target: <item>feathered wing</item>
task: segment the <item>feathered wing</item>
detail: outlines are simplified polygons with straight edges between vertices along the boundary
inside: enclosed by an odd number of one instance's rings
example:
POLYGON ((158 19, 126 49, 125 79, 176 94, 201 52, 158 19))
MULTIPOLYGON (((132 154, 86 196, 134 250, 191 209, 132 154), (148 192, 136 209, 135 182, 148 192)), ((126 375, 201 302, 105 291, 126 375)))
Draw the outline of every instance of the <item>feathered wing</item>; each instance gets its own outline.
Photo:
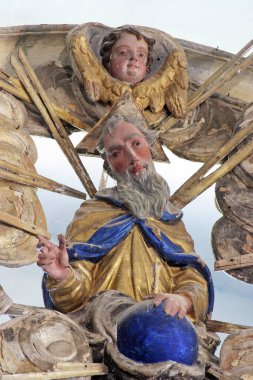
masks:
POLYGON ((85 88, 85 90, 90 99, 94 101, 98 101, 100 100, 105 103, 109 102, 114 103, 119 97, 122 94, 126 91, 131 91, 128 85, 117 80, 111 77, 111 76, 108 72, 102 65, 97 58, 90 47, 86 39, 83 35, 77 35, 74 39, 72 45, 72 55, 81 77, 82 82, 85 88))
POLYGON ((181 118, 185 116, 187 112, 187 91, 188 87, 187 64, 184 54, 179 50, 175 49, 168 56, 162 68, 148 79, 136 85, 133 90, 133 95, 139 109, 143 110, 149 106, 152 112, 156 113, 162 110, 165 104, 174 117, 181 118))
POLYGON ((92 101, 98 101, 114 103, 126 91, 131 92, 138 108, 143 110, 150 106, 151 111, 155 113, 161 111, 166 104, 172 115, 178 118, 184 117, 187 111, 187 90, 188 86, 187 69, 187 65, 185 57, 181 51, 176 49, 171 52, 160 70, 149 78, 139 83, 133 88, 124 83, 114 79, 102 65, 97 58, 90 47, 86 39, 83 35, 77 35, 74 39, 72 45, 72 55, 76 65, 80 74, 80 78, 85 88, 86 93, 92 101))

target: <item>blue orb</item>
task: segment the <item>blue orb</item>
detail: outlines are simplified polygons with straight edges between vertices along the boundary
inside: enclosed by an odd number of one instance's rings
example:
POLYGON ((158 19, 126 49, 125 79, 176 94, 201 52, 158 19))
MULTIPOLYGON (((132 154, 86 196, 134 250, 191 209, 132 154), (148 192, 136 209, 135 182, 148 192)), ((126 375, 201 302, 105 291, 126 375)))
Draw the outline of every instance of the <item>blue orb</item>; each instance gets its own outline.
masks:
POLYGON ((198 355, 198 340, 195 328, 191 321, 187 318, 179 319, 177 315, 173 317, 166 314, 162 304, 157 307, 153 306, 152 302, 148 301, 143 301, 131 307, 124 313, 117 326, 117 345, 120 352, 125 356, 135 361, 145 363, 156 363, 169 360, 188 365, 192 365, 196 362, 198 355))

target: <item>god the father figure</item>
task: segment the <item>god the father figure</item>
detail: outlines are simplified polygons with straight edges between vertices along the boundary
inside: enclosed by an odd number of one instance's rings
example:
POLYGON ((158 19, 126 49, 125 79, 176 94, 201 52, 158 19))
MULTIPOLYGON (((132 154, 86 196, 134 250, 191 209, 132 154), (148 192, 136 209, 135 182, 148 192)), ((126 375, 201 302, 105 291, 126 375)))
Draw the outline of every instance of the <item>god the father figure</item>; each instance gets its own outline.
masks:
POLYGON ((40 237, 41 252, 37 264, 47 273, 45 283, 49 295, 46 299, 52 301, 55 308, 65 313, 75 310, 87 302, 89 298, 99 292, 113 289, 126 294, 139 301, 146 297, 153 297, 155 306, 163 302, 166 313, 173 316, 177 314, 181 319, 187 314, 193 321, 204 320, 213 308, 213 290, 211 277, 208 268, 193 252, 193 243, 181 220, 182 212, 169 202, 169 188, 165 180, 156 172, 153 161, 155 138, 152 132, 148 130, 133 119, 115 115, 108 120, 97 148, 105 159, 112 176, 117 180, 117 186, 97 193, 94 199, 84 202, 68 228, 66 238, 59 234, 59 247, 40 237))

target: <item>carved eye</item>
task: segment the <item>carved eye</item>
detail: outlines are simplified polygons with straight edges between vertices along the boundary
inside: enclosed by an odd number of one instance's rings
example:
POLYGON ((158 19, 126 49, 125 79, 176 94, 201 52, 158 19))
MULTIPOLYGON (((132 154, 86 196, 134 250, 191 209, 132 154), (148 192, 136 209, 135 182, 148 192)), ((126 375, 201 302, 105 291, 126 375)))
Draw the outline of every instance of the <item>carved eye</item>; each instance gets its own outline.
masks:
POLYGON ((139 140, 137 140, 133 142, 133 145, 137 147, 141 145, 141 141, 139 140))
POLYGON ((120 152, 118 151, 114 151, 113 153, 112 151, 111 157, 116 158, 120 156, 120 152))
POLYGON ((118 54, 121 56, 125 56, 123 57, 127 56, 127 51, 123 50, 118 52, 120 53, 118 54))

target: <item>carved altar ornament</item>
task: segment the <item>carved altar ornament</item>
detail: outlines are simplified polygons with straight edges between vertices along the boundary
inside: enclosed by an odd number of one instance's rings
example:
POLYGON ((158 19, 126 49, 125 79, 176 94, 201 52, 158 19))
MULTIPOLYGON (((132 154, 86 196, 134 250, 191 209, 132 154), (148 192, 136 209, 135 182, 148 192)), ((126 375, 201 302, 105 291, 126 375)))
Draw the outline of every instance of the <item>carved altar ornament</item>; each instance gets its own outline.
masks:
MULTIPOLYGON (((74 71, 80 82, 84 85, 85 91, 90 101, 107 103, 112 104, 126 91, 131 93, 139 109, 144 110, 149 107, 153 113, 157 113, 161 112, 166 104, 171 113, 178 118, 185 116, 187 109, 187 92, 188 84, 186 59, 182 48, 170 35, 151 28, 143 27, 135 27, 128 25, 115 29, 96 23, 87 23, 74 28, 69 34, 67 38, 67 45, 69 49, 71 64, 74 71), (115 43, 119 44, 119 40, 128 34, 132 35, 135 40, 130 43, 130 50, 134 42, 142 41, 148 53, 154 57, 152 64, 147 63, 147 74, 143 79, 141 74, 137 80, 127 84, 122 76, 115 74, 115 70, 106 65, 108 69, 102 65, 101 59, 101 55, 105 55, 111 40, 115 43), (115 33, 111 38, 111 32, 115 33)), ((112 61, 113 55, 108 51, 109 56, 108 60, 112 61)), ((120 51, 116 54, 123 54, 127 55, 129 53, 120 51)), ((126 49, 126 42, 122 40, 122 43, 126 49)), ((139 61, 136 65, 140 65, 139 61)))
MULTIPOLYGON (((0 215, 5 214, 15 217, 19 220, 30 225, 35 225, 39 227, 46 227, 46 222, 44 212, 36 194, 36 190, 9 180, 4 179, 5 170, 4 166, 9 164, 21 169, 23 168, 32 172, 36 172, 34 165, 37 158, 37 152, 36 147, 32 139, 24 129, 27 118, 27 114, 23 104, 18 101, 12 96, 1 91, 0 94, 0 150, 1 154, 0 167, 0 215)), ((30 234, 1 222, 0 225, 0 264, 5 266, 14 267, 25 265, 35 262, 37 257, 36 250, 37 239, 30 234)))
MULTIPOLYGON (((101 101, 91 101, 85 93, 85 89, 73 73, 68 56, 70 44, 64 46, 66 35, 74 25, 43 26, 27 26, 3 29, 0 40, 1 48, 4 53, 1 59, 2 67, 6 72, 6 81, 1 79, 1 83, 6 90, 10 89, 10 84, 14 84, 14 93, 24 95, 16 78, 8 77, 14 73, 7 58, 17 51, 18 47, 24 47, 27 55, 53 104, 66 111, 68 121, 65 126, 69 130, 73 130, 68 123, 89 131, 111 106, 101 101)), ((210 98, 188 114, 186 120, 180 119, 175 126, 160 136, 160 141, 176 154, 190 160, 205 161, 213 155, 217 149, 229 139, 237 116, 242 110, 246 102, 251 101, 251 92, 246 84, 252 83, 252 70, 248 69, 245 71, 241 70, 235 78, 229 79, 210 98)), ((208 47, 181 40, 176 40, 185 50, 189 64, 188 72, 190 84, 189 94, 191 99, 191 93, 229 59, 233 57, 232 54, 208 47)), ((152 78, 164 63, 169 51, 173 50, 175 44, 169 50, 168 43, 168 34, 158 30, 141 27, 139 28, 144 30, 144 34, 156 40, 153 51, 153 60, 150 73, 146 75, 147 80, 152 78)), ((29 119, 26 128, 33 134, 51 137, 49 130, 38 113, 35 107, 28 105, 29 119)), ((145 109, 144 113, 150 127, 162 128, 171 122, 166 104, 161 112, 153 113, 149 107, 145 109)), ((100 33, 107 34, 113 29, 99 23, 89 23, 85 28, 94 30, 92 38, 99 62, 103 62, 99 52, 102 39, 100 33)), ((239 67, 237 62, 232 68, 234 70, 239 67)), ((82 150, 78 148, 78 153, 82 154, 82 150)), ((240 64, 245 61, 241 59, 240 64)))
MULTIPOLYGON (((95 87, 89 85, 87 90, 78 74, 78 70, 72 56, 71 61, 76 74, 72 70, 66 57, 70 53, 73 57, 71 41, 74 42, 74 32, 70 31, 65 49, 57 39, 60 50, 53 55, 44 49, 49 59, 45 62, 45 57, 33 57, 35 47, 26 49, 27 54, 33 63, 34 68, 52 103, 65 110, 70 114, 86 124, 81 127, 92 133, 92 128, 105 114, 109 109, 112 102, 92 101, 86 92, 89 90, 95 91, 95 87)), ((210 98, 186 115, 186 119, 179 119, 176 125, 168 131, 160 136, 159 140, 176 154, 188 159, 198 161, 205 161, 213 155, 217 149, 225 143, 231 135, 238 111, 236 111, 229 102, 218 99, 215 94, 215 98, 210 98)), ((151 70, 142 81, 134 86, 144 85, 146 81, 153 78, 160 69, 170 51, 179 46, 178 41, 173 40, 168 34, 163 31, 137 26, 137 30, 144 31, 144 35, 156 41, 152 53, 153 61, 150 67, 151 70)), ((189 48, 185 41, 180 41, 185 48, 190 63, 189 68, 190 84, 189 95, 198 88, 198 83, 202 82, 204 78, 200 75, 196 78, 196 74, 203 73, 208 68, 208 75, 211 75, 213 68, 223 63, 217 55, 222 53, 215 51, 215 58, 220 62, 214 64, 211 60, 211 56, 206 57, 206 52, 200 54, 196 57, 191 57, 196 46, 189 48)), ((103 70, 107 70, 102 64, 102 57, 100 53, 100 45, 107 34, 111 31, 117 30, 98 23, 88 23, 83 26, 88 41, 93 40, 89 45, 101 66, 103 70)), ((166 104, 160 112, 152 112, 149 105, 143 112, 148 124, 151 128, 156 127, 160 128, 163 124, 170 120, 169 111, 166 104)), ((50 133, 34 108, 28 106, 29 116, 28 128, 31 133, 51 137, 50 133)), ((91 154, 86 146, 80 144, 77 148, 78 154, 91 154)), ((32 37, 37 49, 37 41, 38 35, 32 37)), ((130 89, 133 95, 133 89, 127 84, 117 81, 130 89)), ((160 103, 160 91, 156 95, 156 100, 160 103)), ((47 37, 41 36, 44 45, 47 37)), ((53 40, 48 39, 47 48, 53 40)), ((73 130, 70 126, 66 124, 67 129, 73 130)), ((74 29, 78 33, 79 27, 74 29)), ((52 37, 55 43, 56 36, 52 37)))
POLYGON ((223 213, 228 219, 247 231, 252 234, 253 232, 253 221, 252 210, 253 194, 252 189, 248 188, 234 173, 229 173, 223 177, 217 182, 216 187, 216 196, 218 204, 220 208, 223 213))
MULTIPOLYGON (((222 211, 226 217, 239 226, 252 234, 253 232, 253 224, 252 207, 251 207, 253 199, 252 188, 253 163, 252 158, 252 146, 253 134, 251 133, 239 144, 229 156, 233 158, 234 154, 240 154, 240 152, 248 146, 250 147, 251 154, 238 165, 234 168, 232 173, 225 176, 217 183, 216 192, 217 200, 222 211)), ((253 107, 251 103, 246 109, 242 116, 238 121, 234 129, 235 134, 240 133, 251 125, 253 120, 253 107)))
MULTIPOLYGON (((6 181, 0 181, 0 213, 4 212, 9 214, 15 216, 23 222, 29 224, 33 224, 37 226, 44 227, 46 224, 44 213, 35 191, 31 188, 6 181)), ((17 267, 30 264, 36 262, 37 258, 36 248, 37 240, 34 236, 17 228, 11 227, 3 223, 0 223, 0 264, 9 267, 17 267)))
MULTIPOLYGON (((80 327, 75 324, 72 320, 58 312, 41 309, 41 311, 30 311, 29 313, 0 325, 0 374, 13 374, 17 373, 24 374, 29 372, 52 371, 55 365, 60 362, 87 363, 92 363, 91 351, 86 336, 80 327)), ((86 377, 81 379, 89 379, 86 377)))
POLYGON ((185 119, 178 121, 174 127, 168 130, 160 136, 159 140, 177 155, 177 156, 194 161, 199 161, 204 162, 211 158, 216 152, 218 148, 222 146, 226 143, 233 133, 233 129, 236 122, 237 113, 222 100, 213 98, 209 98, 199 106, 193 110, 189 111, 185 119))
MULTIPOLYGON (((241 258, 247 259, 248 255, 253 253, 253 234, 240 227, 236 224, 224 216, 217 221, 213 227, 212 234, 212 245, 214 254, 218 264, 220 260, 229 260, 230 263, 241 258)), ((249 265, 245 267, 239 265, 234 266, 236 267, 230 269, 226 269, 226 272, 230 275, 240 280, 248 283, 253 284, 253 265, 249 265)))
POLYGON ((6 119, 6 121, 12 123, 13 127, 13 128, 17 129, 21 128, 21 129, 25 127, 27 123, 27 114, 24 106, 22 102, 19 101, 14 97, 6 92, 2 90, 0 92, 0 111, 1 117, 6 119))
POLYGON ((83 328, 89 340, 93 353, 94 360, 99 362, 103 358, 109 369, 110 379, 157 379, 192 380, 196 379, 200 380, 205 378, 205 363, 209 361, 217 363, 217 359, 214 353, 220 341, 217 335, 206 331, 205 325, 201 322, 195 326, 199 342, 199 348, 196 362, 192 365, 187 365, 170 360, 150 364, 144 363, 130 359, 121 353, 116 344, 117 338, 117 330, 120 323, 132 310, 146 305, 152 301, 142 301, 138 303, 130 297, 116 291, 110 290, 96 295, 90 299, 88 303, 76 311, 70 313, 67 315, 83 328))
MULTIPOLYGON (((212 240, 214 253, 217 260, 230 260, 230 264, 231 269, 227 269, 227 273, 238 279, 249 283, 253 283, 252 266, 250 262, 250 258, 253 254, 253 226, 252 203, 253 202, 252 185, 253 164, 251 155, 245 159, 230 172, 218 181, 215 188, 217 203, 219 210, 223 213, 223 217, 214 225, 212 233, 212 240)), ((251 124, 253 119, 253 108, 251 103, 236 124, 235 129, 235 133, 241 132, 251 124)), ((251 133, 246 139, 241 142, 233 151, 230 155, 232 159, 234 154, 239 154, 246 146, 252 147, 252 140, 253 136, 251 133)))
MULTIPOLYGON (((249 189, 253 189, 253 152, 249 157, 244 160, 238 165, 233 169, 233 171, 239 178, 249 189)), ((251 104, 244 113, 242 118, 241 119, 237 124, 235 128, 235 133, 248 126, 253 120, 253 108, 252 104, 251 104)), ((240 151, 245 145, 249 143, 252 144, 253 142, 253 134, 251 134, 245 139, 236 147, 235 152, 240 151)))
MULTIPOLYGON (((187 66, 182 47, 168 34, 158 30, 139 26, 125 26, 113 29, 99 23, 89 23, 78 26, 70 32, 67 38, 67 49, 70 55, 70 61, 75 75, 68 91, 66 84, 69 79, 63 69, 65 82, 61 79, 57 84, 69 94, 69 103, 71 98, 71 92, 75 93, 75 109, 81 106, 86 114, 94 118, 95 122, 107 112, 108 106, 112 104, 126 91, 130 92, 139 108, 142 112, 151 128, 158 126, 165 122, 170 112, 175 117, 180 119, 173 128, 160 136, 160 142, 164 144, 176 154, 185 158, 196 161, 206 161, 221 146, 227 141, 231 134, 236 118, 235 112, 226 103, 219 99, 210 99, 187 114, 188 81, 187 76, 187 66), (128 70, 132 70, 135 53, 132 49, 133 41, 127 45, 125 41, 127 35, 135 39, 136 43, 145 42, 148 50, 147 63, 147 73, 142 80, 135 82, 136 77, 128 79, 125 65, 117 64, 121 53, 126 59, 128 70), (125 83, 132 80, 134 83, 125 83)), ((85 142, 81 142, 77 148, 78 154, 91 154, 85 142)), ((50 91, 53 101, 58 96, 51 83, 50 91)), ((190 94, 197 88, 195 83, 190 83, 190 94)), ((140 67, 143 62, 138 62, 136 57, 136 67, 140 67)), ((93 130, 89 134, 93 139, 93 130)), ((140 79, 139 73, 135 74, 140 79)))
POLYGON ((1 315, 7 311, 13 303, 13 301, 11 299, 5 292, 1 285, 0 286, 0 315, 1 315))
MULTIPOLYGON (((37 161, 37 150, 35 144, 29 134, 24 129, 28 121, 28 117, 26 109, 22 102, 18 101, 15 97, 9 94, 2 90, 0 93, 0 141, 8 143, 15 146, 18 150, 29 158, 33 164, 37 161)), ((2 155, 1 159, 5 158, 2 155)))
POLYGON ((220 359, 220 366, 223 371, 228 371, 231 375, 234 380, 252 380, 253 376, 253 329, 247 329, 234 333, 228 336, 225 340, 221 348, 220 359))

